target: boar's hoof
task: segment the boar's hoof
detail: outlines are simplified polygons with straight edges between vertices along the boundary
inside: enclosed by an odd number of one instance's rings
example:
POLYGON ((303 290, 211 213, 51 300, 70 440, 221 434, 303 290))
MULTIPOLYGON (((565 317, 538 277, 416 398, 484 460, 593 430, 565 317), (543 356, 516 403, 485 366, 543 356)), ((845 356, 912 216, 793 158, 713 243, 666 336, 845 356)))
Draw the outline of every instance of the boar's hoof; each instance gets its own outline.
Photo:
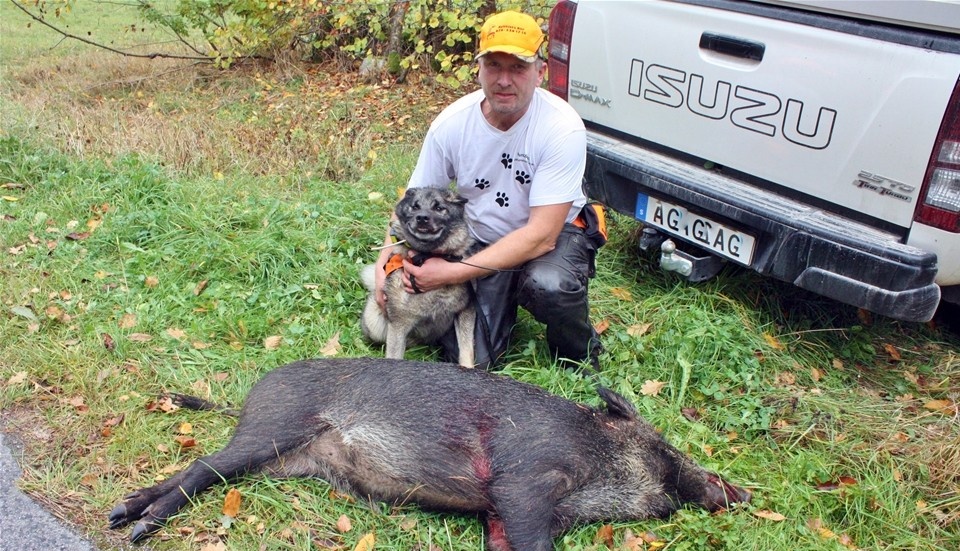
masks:
POLYGON ((131 543, 136 543, 146 538, 161 528, 161 523, 145 520, 141 520, 134 526, 130 538, 131 543))
POLYGON ((126 505, 124 503, 120 503, 109 513, 109 529, 116 529, 124 526, 129 523, 132 519, 128 518, 128 513, 126 505))

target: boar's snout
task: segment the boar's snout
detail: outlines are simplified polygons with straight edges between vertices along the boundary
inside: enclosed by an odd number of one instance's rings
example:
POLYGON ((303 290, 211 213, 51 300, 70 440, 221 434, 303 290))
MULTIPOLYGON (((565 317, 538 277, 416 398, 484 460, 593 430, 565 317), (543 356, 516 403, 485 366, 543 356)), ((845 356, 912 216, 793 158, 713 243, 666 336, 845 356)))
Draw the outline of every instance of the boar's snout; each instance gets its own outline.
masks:
POLYGON ((751 499, 752 495, 749 491, 729 483, 715 474, 711 473, 707 475, 706 494, 704 498, 703 504, 706 509, 712 512, 727 508, 731 505, 737 503, 748 503, 751 499))

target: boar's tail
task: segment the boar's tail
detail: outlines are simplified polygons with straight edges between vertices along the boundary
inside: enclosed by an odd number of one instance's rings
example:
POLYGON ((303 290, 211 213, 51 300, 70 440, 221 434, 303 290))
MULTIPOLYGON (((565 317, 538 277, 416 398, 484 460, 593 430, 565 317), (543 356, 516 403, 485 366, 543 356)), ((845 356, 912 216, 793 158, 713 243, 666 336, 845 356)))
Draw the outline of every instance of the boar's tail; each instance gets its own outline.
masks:
POLYGON ((239 411, 237 410, 225 407, 198 397, 176 393, 170 393, 169 395, 173 403, 181 407, 197 411, 213 411, 221 413, 228 416, 239 417, 239 411))

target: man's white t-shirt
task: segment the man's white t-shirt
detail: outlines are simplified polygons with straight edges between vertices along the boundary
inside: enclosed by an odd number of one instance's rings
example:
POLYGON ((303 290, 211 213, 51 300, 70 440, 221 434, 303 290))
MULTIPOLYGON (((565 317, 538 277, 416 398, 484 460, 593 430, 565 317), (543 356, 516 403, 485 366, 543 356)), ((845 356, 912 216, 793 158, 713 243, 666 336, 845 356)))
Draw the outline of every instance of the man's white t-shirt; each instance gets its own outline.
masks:
POLYGON ((572 222, 586 202, 582 182, 585 166, 586 135, 582 120, 569 104, 548 91, 537 88, 526 114, 507 131, 498 130, 486 120, 480 109, 484 91, 478 90, 459 99, 443 110, 430 126, 408 187, 446 187, 455 182, 459 194, 468 200, 466 207, 469 227, 476 238, 488 244, 527 223, 530 207, 574 202, 565 222, 572 222))

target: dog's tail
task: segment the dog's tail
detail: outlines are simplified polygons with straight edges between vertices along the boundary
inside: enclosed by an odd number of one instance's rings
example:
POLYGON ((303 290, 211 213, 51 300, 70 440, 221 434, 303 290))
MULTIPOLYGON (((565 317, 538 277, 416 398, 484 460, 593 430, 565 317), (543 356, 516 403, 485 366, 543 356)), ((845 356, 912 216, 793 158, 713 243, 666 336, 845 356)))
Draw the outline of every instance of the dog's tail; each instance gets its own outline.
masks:
POLYGON ((375 285, 375 265, 366 265, 361 269, 360 276, 362 283, 369 293, 360 321, 362 334, 370 341, 376 343, 385 343, 386 339, 388 322, 383 311, 377 303, 373 296, 375 285))
POLYGON ((360 274, 361 282, 368 291, 372 292, 375 287, 375 265, 371 264, 365 266, 361 269, 360 274))

